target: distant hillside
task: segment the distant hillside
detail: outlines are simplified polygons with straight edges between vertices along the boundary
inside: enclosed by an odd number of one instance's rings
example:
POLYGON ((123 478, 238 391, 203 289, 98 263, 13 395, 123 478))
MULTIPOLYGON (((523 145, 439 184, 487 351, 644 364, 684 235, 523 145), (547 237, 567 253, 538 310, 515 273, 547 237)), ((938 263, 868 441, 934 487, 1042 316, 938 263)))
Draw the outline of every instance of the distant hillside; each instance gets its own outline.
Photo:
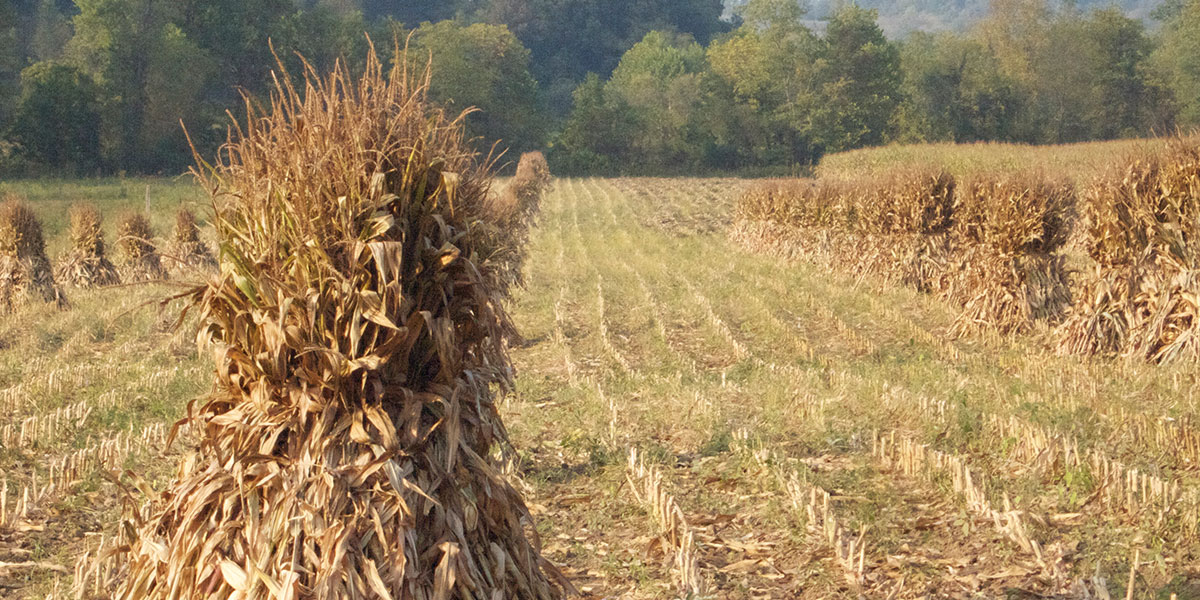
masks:
MULTIPOLYGON (((913 31, 964 30, 987 14, 990 0, 857 0, 857 4, 864 7, 878 9, 880 16, 880 25, 889 36, 900 36, 913 31)), ((1078 0, 1073 3, 1081 9, 1102 8, 1114 5, 1120 6, 1128 15, 1150 21, 1150 14, 1163 0, 1078 0)), ((808 0, 809 17, 815 20, 824 20, 835 5, 847 0, 808 0)), ((726 6, 740 4, 745 0, 730 0, 726 6)))

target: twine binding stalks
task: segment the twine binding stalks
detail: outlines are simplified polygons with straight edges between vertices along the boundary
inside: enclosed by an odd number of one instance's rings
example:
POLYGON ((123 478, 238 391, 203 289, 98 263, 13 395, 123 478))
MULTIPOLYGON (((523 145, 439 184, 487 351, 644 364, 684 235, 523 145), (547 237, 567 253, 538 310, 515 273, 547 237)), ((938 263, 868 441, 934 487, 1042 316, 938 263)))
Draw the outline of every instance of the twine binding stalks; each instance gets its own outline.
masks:
POLYGON ((84 288, 92 288, 120 284, 120 279, 116 268, 106 255, 106 248, 101 227, 101 214, 94 205, 85 203, 76 203, 69 210, 70 224, 69 235, 71 242, 71 247, 56 268, 56 278, 62 282, 84 288))
POLYGON ((130 213, 123 218, 119 226, 117 243, 123 253, 122 278, 125 282, 131 283, 166 280, 167 272, 163 265, 162 260, 153 242, 154 232, 147 217, 141 213, 130 213))
POLYGON ((22 199, 9 195, 0 207, 0 310, 10 313, 32 301, 49 303, 53 302, 60 308, 66 308, 68 301, 55 281, 50 262, 46 254, 41 224, 30 207, 22 199))
POLYGON ((496 393, 512 384, 502 333, 510 326, 493 257, 498 255, 484 206, 492 164, 466 148, 462 116, 450 118, 427 102, 429 72, 413 73, 401 57, 389 74, 371 49, 361 78, 352 78, 344 64, 323 78, 307 66, 302 86, 283 73, 276 78, 270 105, 261 108, 248 99, 245 125, 237 125, 214 166, 201 162, 196 174, 212 195, 213 220, 221 246, 221 273, 182 297, 204 322, 198 341, 214 352, 218 377, 210 397, 186 418, 200 443, 163 494, 123 528, 115 598, 384 598, 420 600, 561 598, 571 587, 540 553, 532 518, 520 495, 499 471, 492 451, 509 443, 496 406, 496 393))

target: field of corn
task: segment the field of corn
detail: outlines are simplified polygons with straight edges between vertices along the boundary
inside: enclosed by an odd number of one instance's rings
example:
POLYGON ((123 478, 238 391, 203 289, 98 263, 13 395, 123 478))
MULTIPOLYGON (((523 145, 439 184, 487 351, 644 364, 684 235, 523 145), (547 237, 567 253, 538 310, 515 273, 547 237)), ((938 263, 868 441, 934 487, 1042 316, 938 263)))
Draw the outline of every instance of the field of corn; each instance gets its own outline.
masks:
MULTIPOLYGON (((525 247, 496 275, 514 288, 506 301, 516 333, 506 333, 516 385, 496 406, 512 444, 495 455, 496 470, 464 462, 453 473, 461 480, 511 484, 532 514, 542 553, 584 598, 1200 598, 1200 438, 1195 429, 1200 396, 1191 340, 1192 209, 1166 206, 1137 222, 1139 202, 1166 167, 1134 170, 1088 192, 1069 194, 1057 179, 928 172, 907 175, 869 189, 854 184, 690 179, 556 179, 530 211, 522 173, 485 207, 500 225, 498 247, 525 247), (1061 222, 1077 211, 1096 229, 1138 222, 1121 244, 1099 247, 1061 222), (996 269, 963 265, 1011 265, 1024 289, 1052 290, 1005 301, 943 290, 1009 290, 1010 280, 990 283, 996 269), (1135 342, 1138 315, 1163 314, 1152 349, 1135 342), (745 221, 784 210, 771 229, 748 239, 745 221), (930 247, 980 252, 976 261, 943 261, 930 247), (915 210, 901 199, 911 189, 930 199, 915 210), (1105 322, 1134 314, 1113 335, 1105 322), (1096 269, 1095 278, 1078 275, 1072 263, 1096 269), (1177 215, 1176 227, 1162 227, 1161 214, 1177 215)), ((197 433, 171 427, 213 389, 214 359, 198 349, 195 313, 178 323, 179 307, 159 304, 213 269, 211 216, 203 191, 185 179, 81 183, 0 182, 0 194, 22 199, 0 209, 0 223, 39 221, 56 282, 14 279, 42 301, 13 303, 0 322, 0 598, 107 598, 129 567, 152 579, 156 557, 181 552, 155 536, 169 528, 170 512, 146 514, 142 502, 171 488, 173 476, 221 483, 222 465, 179 465, 197 433), (141 530, 122 524, 122 516, 140 513, 141 530)), ((511 563, 523 534, 444 552, 431 597, 477 597, 445 566, 452 555, 503 567, 470 585, 498 585, 505 566, 530 597, 550 597, 511 563)), ((212 578, 182 569, 169 575, 228 585, 239 597, 285 596, 262 564, 226 558, 212 578)), ((491 516, 474 490, 461 507, 426 509, 426 518, 462 537, 491 516)), ((243 526, 273 536, 268 512, 252 506, 232 526, 198 518, 194 550, 243 526)), ((382 505, 363 508, 369 531, 362 546, 392 543, 405 555, 425 537, 387 542, 382 505)), ((257 445, 273 421, 241 423, 219 414, 214 421, 245 433, 229 443, 257 445)), ((338 583, 367 597, 386 597, 378 575, 338 583)), ((222 510, 220 496, 174 497, 193 512, 222 510)), ((360 484, 381 476, 368 456, 354 462, 360 484)), ((486 401, 448 403, 469 424, 486 401)), ((270 358, 246 356, 242 368, 271 374, 270 358)), ((359 423, 336 429, 357 440, 378 425, 359 423)), ((238 464, 237 477, 282 478, 238 464)), ((232 288, 206 291, 209 305, 235 293, 232 288)), ((27 256, 17 235, 0 253, 27 256)))

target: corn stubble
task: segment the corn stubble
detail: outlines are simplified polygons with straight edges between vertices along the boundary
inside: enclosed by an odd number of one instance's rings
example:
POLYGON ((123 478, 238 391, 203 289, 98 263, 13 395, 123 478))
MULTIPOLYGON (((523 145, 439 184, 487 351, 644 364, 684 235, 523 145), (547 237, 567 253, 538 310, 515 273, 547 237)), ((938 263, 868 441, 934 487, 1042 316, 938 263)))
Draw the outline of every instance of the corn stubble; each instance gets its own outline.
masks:
POLYGON ((1132 159, 1125 168, 1100 180, 1089 192, 1083 201, 1087 222, 1088 249, 1095 266, 1083 283, 1080 301, 1061 328, 1060 349, 1063 353, 1116 354, 1159 363, 1200 359, 1200 225, 1200 146, 1176 140, 1164 154, 1132 159))
POLYGON ((93 204, 79 203, 72 206, 69 211, 70 224, 69 235, 71 242, 71 247, 56 267, 56 278, 64 283, 83 288, 92 288, 119 284, 120 280, 117 269, 107 257, 105 244, 101 227, 102 219, 99 211, 93 204))
POLYGON ((569 586, 540 554, 531 517, 520 495, 499 472, 490 453, 509 442, 495 405, 495 392, 510 385, 510 363, 504 348, 503 268, 489 259, 506 254, 492 245, 503 238, 485 216, 490 163, 465 148, 462 117, 449 118, 426 101, 428 76, 409 73, 403 59, 387 74, 372 51, 361 81, 341 67, 325 79, 308 72, 301 90, 282 76, 265 111, 248 104, 245 129, 237 128, 215 166, 203 166, 200 178, 213 195, 214 220, 221 248, 221 274, 185 296, 205 322, 200 337, 215 352, 218 378, 212 395, 186 419, 201 441, 165 493, 126 525, 118 598, 369 598, 430 599, 559 598, 569 586))
POLYGON ((20 198, 9 196, 0 206, 0 310, 10 313, 31 302, 55 303, 61 308, 67 307, 67 300, 55 280, 51 265, 45 251, 45 243, 40 222, 30 207, 20 198))

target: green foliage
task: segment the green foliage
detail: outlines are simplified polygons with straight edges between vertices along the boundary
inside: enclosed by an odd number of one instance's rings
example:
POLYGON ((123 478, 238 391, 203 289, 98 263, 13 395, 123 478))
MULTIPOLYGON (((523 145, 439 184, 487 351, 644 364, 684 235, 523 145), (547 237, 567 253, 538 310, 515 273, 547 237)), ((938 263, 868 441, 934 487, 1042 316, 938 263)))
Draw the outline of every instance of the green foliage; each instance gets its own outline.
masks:
MULTIPOLYGON (((276 65, 267 40, 280 44, 286 19, 294 17, 295 9, 293 0, 257 0, 253 2, 238 0, 180 0, 176 23, 184 35, 211 57, 222 79, 221 84, 211 86, 207 91, 208 97, 232 103, 237 100, 235 87, 258 91, 265 89, 269 71, 276 65)), ((279 46, 285 52, 298 49, 279 46)))
POLYGON ((699 123, 704 100, 703 79, 706 68, 705 50, 688 36, 675 37, 661 31, 652 31, 625 54, 607 86, 631 112, 638 132, 631 145, 632 154, 627 159, 656 171, 695 168, 701 161, 700 153, 704 147, 703 130, 699 123))
POLYGON ((752 164, 788 164, 814 161, 817 155, 814 147, 811 114, 818 101, 815 65, 822 50, 821 41, 802 22, 804 14, 797 4, 786 0, 753 0, 741 9, 745 24, 733 35, 711 45, 708 54, 713 71, 731 90, 735 103, 746 107, 746 114, 729 113, 741 122, 732 126, 731 130, 754 132, 753 137, 737 143, 743 160, 752 164))
POLYGON ((8 137, 18 145, 21 156, 30 163, 60 171, 89 170, 94 167, 100 144, 98 92, 91 78, 74 67, 52 63, 38 63, 26 69, 22 74, 22 89, 8 137))
POLYGON ((1172 123, 1168 91, 1157 84, 1149 74, 1153 42, 1146 34, 1144 25, 1140 21, 1128 18, 1116 9, 1109 8, 1095 12, 1087 23, 1087 33, 1099 57, 1095 83, 1101 102, 1096 112, 1090 115, 1096 124, 1086 137, 1106 139, 1137 136, 1149 131, 1166 131, 1172 123))
POLYGON ((185 62, 172 64, 171 59, 179 59, 177 29, 170 28, 173 6, 151 0, 80 0, 76 3, 81 12, 74 18, 75 34, 67 50, 68 60, 88 74, 99 84, 104 97, 103 132, 103 158, 110 163, 133 169, 151 171, 166 166, 160 161, 164 157, 143 151, 147 147, 159 148, 167 141, 148 137, 153 128, 146 123, 152 101, 162 103, 163 99, 152 99, 151 78, 157 76, 160 81, 177 77, 197 63, 197 57, 185 57, 185 62))
POLYGON ((541 114, 537 84, 529 70, 530 54, 505 26, 480 24, 466 25, 453 21, 443 21, 435 24, 427 23, 417 28, 411 40, 411 59, 423 60, 431 55, 433 62, 433 78, 431 84, 431 98, 458 111, 474 106, 479 110, 468 118, 469 135, 482 137, 488 144, 497 140, 501 141, 500 147, 520 151, 542 148, 546 134, 544 121, 541 114))
POLYGON ((278 57, 293 77, 300 77, 305 70, 301 57, 320 73, 330 73, 338 60, 347 61, 356 71, 360 69, 367 50, 366 34, 370 28, 360 12, 342 14, 329 6, 319 5, 306 10, 295 11, 285 15, 272 26, 271 33, 278 57))
POLYGON ((834 151, 881 143, 899 104, 901 79, 899 51, 884 35, 876 22, 877 12, 848 4, 835 12, 829 22, 824 39, 825 43, 816 71, 822 99, 813 117, 819 131, 818 144, 827 150, 834 151))
POLYGON ((964 142, 1007 139, 1017 116, 1022 109, 1021 98, 1015 83, 1000 70, 998 60, 981 41, 949 34, 915 34, 902 45, 902 69, 904 73, 904 101, 898 121, 897 138, 907 142, 945 140, 964 142))
POLYGON ((619 157, 626 155, 637 126, 632 120, 628 108, 619 103, 619 98, 608 96, 604 82, 595 74, 589 74, 582 84, 573 92, 574 108, 562 134, 553 146, 549 159, 552 164, 552 171, 566 173, 591 173, 608 174, 616 171, 619 157))
POLYGON ((1165 85, 1173 94, 1179 105, 1179 124, 1193 127, 1200 126, 1200 0, 1187 0, 1165 15, 1171 17, 1164 28, 1161 44, 1153 54, 1153 67, 1165 85))
POLYGON ((712 123, 720 110, 719 96, 713 93, 704 48, 689 36, 652 31, 623 56, 607 84, 592 74, 575 92, 576 109, 568 123, 554 154, 557 165, 568 170, 594 165, 626 171, 679 172, 703 168, 717 144, 716 135, 720 128, 712 123))
POLYGON ((0 0, 0 131, 4 127, 10 117, 10 111, 11 99, 16 95, 19 88, 20 58, 18 50, 16 12, 10 0, 0 0))
POLYGON ((892 142, 987 141, 1054 143, 1137 136, 1200 124, 1200 0, 1164 0, 1153 15, 1164 22, 1161 34, 1149 32, 1140 20, 1158 0, 1124 0, 1125 13, 1095 0, 1062 3, 1049 0, 919 0, 855 2, 772 0, 638 0, 265 0, 256 3, 228 0, 0 0, 0 167, 12 170, 16 147, 13 120, 21 92, 21 71, 32 64, 52 62, 76 67, 96 84, 101 139, 90 164, 107 171, 178 172, 192 161, 180 120, 201 153, 210 156, 225 139, 226 110, 238 111, 241 92, 263 101, 279 60, 294 77, 310 66, 323 73, 340 60, 357 72, 371 37, 387 57, 394 38, 435 56, 432 97, 455 108, 478 107, 467 123, 480 148, 536 149, 553 140, 548 152, 557 169, 579 172, 804 169, 825 153, 892 142), (884 32, 951 28, 955 32, 915 33, 891 42, 884 32), (728 7, 732 20, 719 19, 728 7))
POLYGON ((606 76, 615 69, 623 53, 653 30, 673 31, 691 35, 703 45, 728 28, 719 18, 724 10, 721 0, 489 0, 479 12, 483 21, 507 25, 532 53, 534 76, 547 87, 552 108, 564 114, 569 108, 570 90, 590 72, 606 76))

